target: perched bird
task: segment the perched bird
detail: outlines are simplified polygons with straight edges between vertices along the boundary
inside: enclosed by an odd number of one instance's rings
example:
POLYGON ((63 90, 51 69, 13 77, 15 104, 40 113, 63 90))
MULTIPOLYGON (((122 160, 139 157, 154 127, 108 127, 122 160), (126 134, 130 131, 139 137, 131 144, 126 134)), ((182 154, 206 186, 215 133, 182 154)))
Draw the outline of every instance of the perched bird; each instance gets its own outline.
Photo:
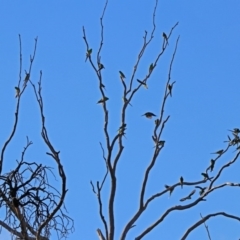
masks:
POLYGON ((183 187, 183 182, 184 180, 182 176, 180 178, 180 183, 182 189, 183 187))
POLYGON ((148 87, 146 83, 138 79, 136 80, 147 89, 148 89, 148 87))
POLYGON ((203 187, 197 186, 194 188, 199 188, 200 189, 199 194, 200 195, 202 195, 204 192, 206 188, 207 187, 203 187))
POLYGON ((128 105, 132 106, 127 98, 122 97, 122 98, 124 102, 130 104, 128 105))
POLYGON ((189 201, 194 194, 195 194, 196 190, 194 189, 188 196, 181 199, 180 200, 180 201, 184 201, 189 199, 189 201))
POLYGON ((153 71, 154 67, 153 63, 151 63, 151 65, 149 67, 149 73, 151 73, 153 71))
POLYGON ((220 150, 216 152, 210 154, 217 154, 221 155, 224 151, 223 149, 220 150))
POLYGON ((169 45, 168 40, 168 38, 165 32, 164 31, 162 35, 167 44, 168 45, 169 45))
POLYGON ((98 71, 100 71, 105 68, 103 64, 99 62, 98 65, 99 69, 98 67, 98 71))
POLYGON ((158 127, 160 123, 160 121, 161 120, 157 119, 156 118, 155 123, 158 127))
POLYGON ((215 164, 215 160, 211 159, 210 162, 210 166, 207 168, 210 169, 211 173, 213 171, 215 164))
POLYGON ((211 180, 208 175, 207 173, 201 173, 201 174, 204 178, 204 180, 208 179, 206 180, 211 180))
POLYGON ((118 133, 121 135, 125 135, 124 131, 128 128, 126 128, 127 124, 125 123, 118 129, 118 133))
POLYGON ((166 185, 165 186, 165 187, 168 191, 169 189, 169 195, 171 196, 172 193, 174 189, 173 187, 166 185))
POLYGON ((228 142, 230 146, 233 146, 239 143, 240 143, 240 137, 236 134, 233 133, 234 137, 232 140, 228 135, 228 140, 223 142, 228 142))
POLYGON ((239 134, 240 133, 240 129, 239 128, 235 128, 232 130, 228 130, 231 131, 232 133, 239 134))
POLYGON ((172 89, 173 85, 172 84, 168 84, 168 88, 170 96, 172 97, 172 89))
POLYGON ((120 78, 123 82, 125 78, 125 75, 122 73, 124 72, 119 71, 120 74, 120 78))
POLYGON ((88 49, 86 55, 85 63, 87 60, 90 56, 92 52, 92 49, 88 49))
POLYGON ((156 116, 156 115, 150 112, 147 112, 141 116, 145 116, 150 119, 154 116, 156 116))
POLYGON ((109 98, 104 96, 104 97, 97 102, 97 104, 103 103, 107 101, 108 99, 109 101, 109 98))
POLYGON ((128 125, 124 123, 118 130, 119 135, 123 135, 126 139, 125 135, 126 125, 128 125))
POLYGON ((15 98, 19 97, 20 95, 20 88, 19 87, 15 87, 16 93, 15 98))
POLYGON ((25 87, 27 83, 30 78, 30 73, 27 73, 25 70, 26 77, 25 75, 24 84, 23 86, 25 87))
POLYGON ((164 140, 160 140, 159 142, 158 140, 158 146, 164 146, 165 142, 164 140))
POLYGON ((155 146, 162 147, 160 146, 164 146, 165 142, 164 140, 160 140, 158 141, 153 135, 152 138, 155 144, 155 146))

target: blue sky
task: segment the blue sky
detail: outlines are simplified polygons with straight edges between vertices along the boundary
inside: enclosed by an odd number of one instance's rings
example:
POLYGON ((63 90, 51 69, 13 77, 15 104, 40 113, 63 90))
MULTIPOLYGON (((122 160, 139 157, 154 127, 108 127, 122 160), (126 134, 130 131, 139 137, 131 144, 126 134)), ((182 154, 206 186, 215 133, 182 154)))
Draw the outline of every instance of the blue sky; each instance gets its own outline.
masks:
MULTIPOLYGON (((240 126, 239 102, 240 50, 240 2, 236 0, 228 1, 167 1, 159 1, 156 16, 156 30, 153 41, 141 63, 137 78, 142 78, 162 45, 162 31, 168 33, 175 23, 180 22, 169 41, 169 47, 159 62, 149 82, 149 90, 142 88, 131 102, 133 106, 127 109, 127 137, 124 141, 125 149, 118 167, 118 187, 115 204, 116 214, 116 239, 120 237, 121 230, 137 208, 140 186, 145 168, 149 162, 153 152, 152 133, 155 121, 140 117, 143 113, 150 111, 159 114, 170 61, 176 40, 181 35, 172 73, 172 80, 176 82, 173 91, 173 97, 167 101, 165 115, 171 115, 163 134, 166 144, 151 175, 147 190, 147 197, 163 189, 165 184, 175 184, 181 175, 188 181, 196 181, 201 179, 201 173, 208 167, 212 152, 227 147, 223 141, 227 139, 228 130, 240 126)), ((36 56, 32 71, 31 80, 36 84, 39 77, 39 71, 43 70, 43 94, 47 127, 54 146, 61 151, 61 159, 67 175, 68 194, 65 201, 69 214, 75 220, 75 231, 68 239, 97 239, 96 228, 104 229, 99 218, 97 200, 91 189, 90 180, 95 182, 102 179, 105 169, 99 142, 104 143, 102 107, 95 103, 101 98, 96 77, 89 63, 84 63, 86 49, 82 36, 82 26, 85 26, 87 36, 95 61, 100 38, 100 28, 99 21, 105 1, 81 0, 83 1, 46 1, 2 2, 0 12, 0 57, 1 87, 0 120, 1 132, 0 141, 1 147, 12 129, 16 102, 14 88, 18 83, 19 63, 19 48, 18 33, 22 36, 23 69, 29 69, 29 56, 33 50, 35 37, 39 37, 36 56)), ((145 30, 150 32, 152 21, 152 13, 155 1, 109 1, 104 20, 104 43, 101 57, 105 67, 102 73, 106 90, 106 94, 109 98, 108 105, 110 117, 110 133, 112 139, 120 124, 120 111, 122 104, 122 87, 118 74, 119 70, 123 71, 128 81, 142 44, 142 38, 145 30)), ((179 239, 188 228, 203 215, 223 210, 231 214, 240 215, 240 191, 236 188, 224 188, 211 194, 206 202, 200 203, 196 208, 170 214, 165 221, 143 239, 179 239)), ((30 161, 42 162, 54 167, 54 162, 45 154, 46 150, 40 135, 40 119, 38 107, 30 84, 24 93, 21 104, 19 124, 15 137, 6 152, 4 172, 8 172, 15 167, 15 160, 19 159, 26 142, 26 135, 33 143, 25 158, 30 161)), ((162 214, 166 208, 180 204, 179 199, 191 191, 192 187, 177 188, 170 199, 167 194, 154 203, 136 224, 129 234, 127 239, 132 239, 162 214)), ((236 239, 240 237, 239 225, 232 220, 219 217, 210 220, 208 224, 212 239, 236 239)), ((239 161, 233 168, 225 171, 218 184, 228 181, 239 182, 239 161)), ((207 239, 206 229, 202 226, 190 235, 188 239, 207 239)), ((215 170, 234 156, 232 148, 227 155, 222 157, 215 170)), ((108 184, 106 184, 104 201, 108 198, 108 184)))

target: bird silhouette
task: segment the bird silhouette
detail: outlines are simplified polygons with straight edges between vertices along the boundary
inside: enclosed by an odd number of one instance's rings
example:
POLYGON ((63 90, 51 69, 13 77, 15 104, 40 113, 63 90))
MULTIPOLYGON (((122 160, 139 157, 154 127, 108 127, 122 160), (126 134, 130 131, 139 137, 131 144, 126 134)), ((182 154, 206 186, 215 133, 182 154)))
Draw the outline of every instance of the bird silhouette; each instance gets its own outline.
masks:
POLYGON ((213 153, 210 154, 217 154, 221 155, 224 151, 223 149, 220 150, 213 153))
POLYGON ((168 185, 165 185, 165 187, 168 191, 169 189, 169 195, 170 197, 172 193, 174 189, 175 188, 168 185))
POLYGON ((180 178, 180 183, 182 189, 183 187, 183 182, 184 180, 182 176, 180 178))
POLYGON ((90 56, 92 52, 92 49, 88 49, 86 55, 85 63, 87 60, 90 56))
POLYGON ((206 187, 195 186, 195 188, 196 188, 200 189, 199 194, 200 195, 202 195, 204 192, 206 188, 206 187))
POLYGON ((103 103, 107 101, 108 99, 109 101, 109 98, 105 96, 96 103, 98 104, 103 103))
POLYGON ((169 84, 168 83, 168 88, 170 96, 172 97, 172 91, 173 85, 169 84))
POLYGON ((119 71, 120 74, 120 78, 123 82, 125 78, 125 75, 122 73, 124 72, 119 71))
POLYGON ((196 190, 194 189, 189 195, 181 199, 180 200, 180 201, 184 201, 189 199, 189 201, 194 194, 195 194, 196 190))
POLYGON ((151 73, 153 71, 154 67, 153 63, 151 63, 149 67, 149 73, 151 73))
POLYGON ((15 87, 16 93, 15 98, 19 97, 20 95, 20 88, 19 87, 15 87))
POLYGON ((147 112, 141 116, 144 116, 150 119, 154 116, 156 116, 156 115, 150 112, 147 112))
POLYGON ((167 44, 168 45, 169 45, 168 40, 168 38, 165 32, 164 31, 162 35, 167 44))
POLYGON ((137 79, 137 81, 147 89, 148 89, 148 87, 146 83, 147 82, 140 81, 142 80, 137 79))
POLYGON ((104 65, 103 64, 99 62, 98 65, 98 71, 102 71, 100 70, 105 69, 104 65))

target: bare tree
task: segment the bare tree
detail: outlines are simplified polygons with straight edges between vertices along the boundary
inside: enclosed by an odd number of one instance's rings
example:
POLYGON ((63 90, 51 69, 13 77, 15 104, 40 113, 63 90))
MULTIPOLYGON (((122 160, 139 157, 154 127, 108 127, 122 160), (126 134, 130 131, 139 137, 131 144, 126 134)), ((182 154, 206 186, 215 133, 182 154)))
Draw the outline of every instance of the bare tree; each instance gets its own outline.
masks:
MULTIPOLYGON (((105 137, 105 144, 100 143, 102 154, 106 167, 106 171, 101 180, 94 183, 91 180, 91 188, 97 199, 99 208, 99 215, 103 225, 97 229, 97 233, 100 240, 111 240, 115 239, 116 220, 115 207, 116 191, 119 183, 117 174, 116 174, 119 161, 121 160, 124 147, 128 124, 126 120, 127 110, 136 94, 139 92, 142 87, 148 88, 148 83, 161 58, 166 51, 172 38, 172 33, 176 29, 178 22, 170 29, 168 33, 162 32, 162 47, 156 55, 154 61, 150 63, 144 79, 138 80, 139 63, 144 59, 146 50, 153 41, 156 30, 155 16, 158 3, 158 0, 156 0, 152 15, 152 28, 150 32, 144 31, 142 46, 139 51, 132 73, 127 75, 123 70, 119 71, 119 78, 122 84, 123 104, 120 111, 121 120, 118 126, 119 131, 114 136, 110 135, 109 128, 109 118, 110 112, 108 105, 109 99, 106 94, 103 70, 105 69, 104 60, 101 58, 104 44, 104 17, 109 0, 106 1, 100 20, 100 25, 101 31, 99 47, 94 48, 91 46, 84 27, 83 28, 83 37, 86 47, 86 61, 88 61, 96 75, 99 85, 99 90, 102 97, 98 102, 102 107, 104 115, 104 123, 103 130, 105 137), (103 202, 102 192, 107 179, 109 179, 110 185, 108 202, 103 202), (104 213, 104 205, 107 205, 108 213, 104 213)), ((215 157, 211 159, 209 167, 196 177, 196 181, 192 182, 188 182, 181 176, 178 181, 173 184, 169 185, 162 183, 163 188, 148 198, 145 193, 149 180, 150 174, 160 157, 159 155, 165 146, 165 141, 162 136, 171 115, 165 115, 166 109, 166 103, 172 95, 173 88, 176 82, 171 80, 173 65, 179 42, 179 36, 175 41, 175 46, 168 69, 163 99, 159 99, 159 113, 147 112, 143 115, 150 119, 156 117, 154 130, 150 136, 155 145, 152 157, 150 158, 143 177, 138 202, 138 208, 131 218, 127 220, 126 224, 121 231, 120 239, 124 240, 129 232, 135 225, 138 220, 148 208, 153 201, 167 194, 172 194, 176 188, 183 188, 184 185, 192 186, 192 190, 187 196, 183 196, 180 200, 183 204, 178 204, 167 209, 162 213, 159 212, 160 217, 152 222, 153 223, 144 229, 135 237, 136 240, 141 239, 149 233, 166 219, 172 212, 181 210, 181 211, 193 208, 201 202, 206 201, 208 196, 219 189, 225 187, 239 187, 240 183, 226 182, 220 185, 216 183, 224 171, 236 162, 240 153, 240 149, 239 145, 240 141, 239 135, 240 131, 238 128, 234 128, 228 138, 226 148, 215 152, 215 157), (231 148, 236 148, 233 158, 222 164, 219 170, 213 175, 215 165, 231 148), (196 188, 200 189, 198 197, 196 194, 196 188)), ((240 221, 240 217, 224 212, 210 213, 188 228, 180 239, 186 239, 189 234, 201 224, 205 224, 209 239, 211 239, 209 230, 205 222, 212 217, 223 216, 240 221)))
POLYGON ((31 70, 35 57, 37 46, 37 37, 35 40, 33 55, 30 56, 30 62, 28 71, 25 70, 24 79, 22 77, 22 50, 21 37, 19 34, 20 56, 20 67, 18 84, 15 88, 16 92, 16 106, 15 119, 10 136, 5 142, 1 150, 0 169, 0 207, 5 210, 5 215, 4 219, 0 220, 0 226, 12 234, 12 238, 30 240, 34 239, 39 240, 48 240, 53 232, 58 235, 58 239, 66 238, 70 232, 74 230, 73 221, 70 217, 66 215, 66 209, 64 205, 64 201, 67 191, 66 181, 67 179, 60 158, 60 151, 57 151, 49 138, 45 121, 41 84, 42 76, 42 71, 40 75, 37 88, 31 78, 31 70), (33 144, 27 137, 27 141, 20 158, 17 162, 14 170, 7 172, 3 172, 3 163, 10 160, 5 158, 4 155, 7 148, 14 137, 18 126, 21 101, 25 91, 28 86, 32 87, 34 93, 39 106, 41 122, 41 136, 48 149, 47 155, 51 157, 55 163, 58 170, 56 175, 54 169, 37 162, 30 162, 25 160, 25 154, 29 147, 33 144), (61 179, 61 188, 58 190, 54 185, 49 182, 49 178, 57 179, 61 179))

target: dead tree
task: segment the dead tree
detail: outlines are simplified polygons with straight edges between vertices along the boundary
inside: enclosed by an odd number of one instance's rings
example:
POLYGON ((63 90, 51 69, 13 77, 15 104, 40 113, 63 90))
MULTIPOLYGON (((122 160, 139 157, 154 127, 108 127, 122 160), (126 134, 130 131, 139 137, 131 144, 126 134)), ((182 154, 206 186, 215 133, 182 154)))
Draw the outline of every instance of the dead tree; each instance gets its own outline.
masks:
MULTIPOLYGON (((100 226, 97 230, 97 234, 100 240, 111 240, 116 239, 115 234, 116 225, 115 224, 116 215, 114 202, 116 197, 117 183, 122 184, 117 181, 118 177, 116 173, 119 161, 121 161, 122 154, 124 150, 125 140, 127 133, 127 128, 131 128, 126 121, 127 110, 136 94, 144 87, 148 89, 148 82, 151 80, 152 74, 157 67, 159 60, 166 51, 172 38, 172 33, 176 29, 178 22, 166 33, 162 32, 162 46, 154 58, 150 63, 143 79, 138 79, 139 63, 143 60, 146 50, 153 41, 156 30, 155 16, 158 3, 158 0, 155 1, 155 5, 152 16, 152 29, 150 33, 146 31, 143 36, 143 42, 132 71, 133 72, 126 74, 119 65, 119 79, 122 84, 123 103, 120 111, 121 120, 118 126, 119 131, 114 136, 110 135, 109 128, 109 116, 111 112, 108 105, 110 100, 106 93, 105 88, 107 84, 104 78, 104 70, 105 71, 104 61, 101 57, 104 44, 104 25, 103 21, 106 9, 108 4, 108 0, 106 2, 100 20, 101 35, 99 47, 94 48, 87 37, 85 28, 83 26, 83 37, 86 48, 86 56, 85 61, 88 61, 96 75, 99 86, 99 90, 102 97, 97 103, 101 104, 104 115, 103 131, 105 136, 105 143, 100 143, 103 157, 106 167, 106 171, 101 180, 95 183, 91 182, 92 191, 96 196, 99 208, 99 215, 103 225, 101 231, 100 226), (106 183, 106 179, 109 179, 110 185, 108 202, 102 202, 102 191, 106 183), (108 218, 102 207, 107 205, 108 218)), ((239 183, 228 182, 218 185, 216 182, 227 168, 232 166, 238 159, 240 152, 239 144, 240 140, 239 136, 240 130, 236 128, 230 131, 232 136, 228 136, 227 148, 217 151, 215 157, 211 159, 209 167, 196 177, 196 181, 192 182, 187 181, 183 177, 179 177, 178 181, 170 185, 162 184, 162 188, 150 197, 146 197, 146 188, 149 181, 150 174, 159 158, 160 152, 164 150, 165 144, 165 140, 161 137, 171 115, 166 115, 166 103, 172 96, 176 81, 172 81, 172 69, 179 41, 179 37, 177 37, 168 70, 164 93, 162 97, 162 102, 159 98, 159 113, 147 112, 143 115, 150 119, 155 118, 155 126, 153 132, 149 135, 152 139, 155 145, 153 154, 145 170, 138 201, 138 208, 131 218, 127 220, 126 226, 122 229, 120 239, 125 240, 128 233, 135 225, 137 221, 148 208, 153 201, 167 194, 174 194, 175 188, 183 188, 184 185, 192 186, 192 190, 187 196, 183 196, 180 200, 182 203, 163 210, 162 214, 158 209, 160 217, 137 235, 135 239, 140 240, 160 224, 174 211, 185 210, 195 207, 201 202, 206 201, 207 197, 213 192, 224 187, 240 187, 239 183), (218 161, 228 150, 236 148, 235 154, 233 158, 224 163, 215 171, 214 167, 218 161), (199 194, 195 194, 196 188, 200 188, 199 194)), ((240 217, 224 212, 210 213, 188 228, 183 235, 181 239, 185 239, 192 231, 212 217, 223 216, 239 221, 240 217)), ((206 225, 208 236, 211 237, 206 225)))
POLYGON ((33 56, 30 56, 30 63, 28 71, 25 70, 24 77, 22 79, 22 52, 21 37, 19 34, 20 52, 20 67, 18 84, 15 88, 16 92, 16 106, 15 119, 10 136, 6 141, 1 149, 0 168, 0 208, 5 210, 5 217, 0 222, 0 226, 9 232, 15 239, 34 240, 48 240, 53 232, 58 235, 58 239, 66 238, 70 232, 74 230, 73 221, 70 217, 66 215, 66 209, 64 205, 64 201, 67 191, 66 181, 67 179, 60 158, 60 151, 56 150, 48 135, 44 114, 43 101, 41 93, 41 87, 42 73, 41 71, 37 88, 35 85, 33 79, 31 79, 31 73, 32 65, 34 61, 37 47, 37 37, 35 41, 33 56), (4 155, 7 148, 14 137, 18 127, 21 102, 27 87, 31 87, 34 93, 39 106, 41 121, 41 136, 48 149, 47 155, 56 163, 57 172, 53 169, 41 163, 25 161, 25 154, 29 147, 33 144, 27 137, 27 141, 20 158, 16 163, 15 170, 3 172, 3 166, 4 162, 9 161, 4 155), (60 179, 62 187, 58 190, 53 184, 49 182, 48 178, 60 179))

